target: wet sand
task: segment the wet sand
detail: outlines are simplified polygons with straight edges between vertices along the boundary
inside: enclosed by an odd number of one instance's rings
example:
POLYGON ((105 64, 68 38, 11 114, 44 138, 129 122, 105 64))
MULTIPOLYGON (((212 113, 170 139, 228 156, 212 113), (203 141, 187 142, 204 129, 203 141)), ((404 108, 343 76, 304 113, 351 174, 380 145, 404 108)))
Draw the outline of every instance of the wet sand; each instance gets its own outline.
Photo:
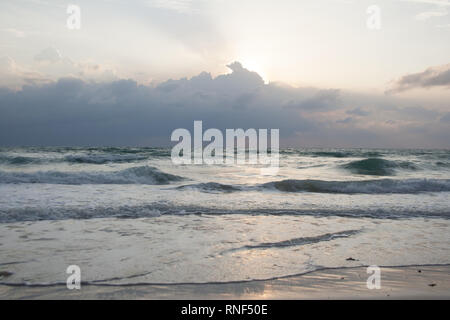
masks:
MULTIPOLYGON (((69 290, 64 286, 60 285, 41 287, 33 287, 0 285, 0 299, 198 299, 202 300, 207 299, 450 299, 450 265, 431 266, 381 267, 381 289, 368 289, 366 283, 368 275, 365 267, 341 268, 316 271, 307 274, 292 276, 269 280, 227 283, 193 284, 155 285, 111 286, 103 285, 82 285, 81 290, 69 290)), ((0 282, 6 282, 4 278, 0 282)))

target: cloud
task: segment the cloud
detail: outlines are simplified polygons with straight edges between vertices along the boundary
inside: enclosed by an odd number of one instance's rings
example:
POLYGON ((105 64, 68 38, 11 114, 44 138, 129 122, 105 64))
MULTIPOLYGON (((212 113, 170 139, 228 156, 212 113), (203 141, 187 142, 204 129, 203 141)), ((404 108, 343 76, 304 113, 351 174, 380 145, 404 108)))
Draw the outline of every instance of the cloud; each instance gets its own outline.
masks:
POLYGON ((8 34, 18 38, 22 38, 25 37, 25 32, 22 31, 14 28, 3 28, 5 29, 1 29, 1 31, 8 34))
POLYGON ((310 125, 308 121, 295 112, 280 112, 281 104, 277 107, 265 101, 261 90, 264 84, 258 75, 242 68, 237 64, 232 64, 233 73, 213 78, 206 72, 190 79, 169 80, 156 86, 139 85, 133 80, 123 80, 101 83, 90 83, 74 78, 66 78, 40 86, 25 86, 18 92, 7 90, 0 91, 0 145, 42 144, 73 145, 124 145, 141 145, 159 141, 167 146, 172 130, 181 127, 191 128, 194 120, 203 120, 207 126, 223 129, 236 127, 275 128, 283 127, 284 134, 293 134, 294 130, 306 130, 310 125))
POLYGON ((340 89, 325 89, 313 90, 313 92, 309 92, 303 89, 298 91, 302 93, 300 97, 297 96, 296 99, 291 101, 287 104, 286 108, 290 109, 294 109, 306 111, 311 112, 320 112, 327 111, 332 109, 336 109, 340 104, 339 95, 340 97, 340 89))
POLYGON ((415 16, 415 19, 420 21, 424 21, 429 19, 433 17, 440 17, 448 15, 448 12, 446 11, 426 11, 420 13, 415 16))
POLYGON ((58 49, 54 47, 49 47, 34 55, 34 63, 26 66, 16 62, 15 60, 8 56, 0 56, 0 86, 16 90, 27 84, 40 84, 55 81, 63 75, 67 77, 74 77, 82 79, 86 81, 98 81, 109 82, 118 79, 115 69, 111 66, 99 64, 91 61, 76 62, 66 56, 62 55, 58 49))
POLYGON ((216 61, 221 61, 226 57, 230 56, 230 45, 229 40, 218 25, 217 19, 214 19, 211 10, 212 1, 196 0, 146 0, 143 7, 152 29, 160 33, 165 37, 181 45, 191 52, 216 61))
POLYGON ((227 128, 253 128, 280 129, 281 146, 364 147, 398 147, 449 146, 449 141, 445 138, 450 132, 440 113, 427 114, 424 108, 410 105, 382 109, 383 104, 369 96, 355 98, 349 93, 343 94, 339 89, 297 88, 275 83, 265 84, 257 73, 250 71, 237 62, 228 65, 232 72, 214 77, 206 71, 192 78, 171 79, 157 85, 140 85, 134 80, 117 80, 105 82, 92 82, 73 77, 42 84, 29 84, 16 91, 0 87, 0 145, 99 145, 166 146, 171 144, 170 139, 171 132, 178 127, 192 130, 193 120, 202 120, 204 128, 217 128, 223 130, 227 128), (364 111, 356 105, 364 105, 364 111))
POLYGON ((34 56, 35 61, 43 62, 54 63, 61 61, 62 59, 61 53, 55 48, 53 47, 49 47, 34 56))
POLYGON ((401 0, 399 1, 406 2, 412 2, 422 4, 427 4, 441 6, 450 6, 450 1, 448 0, 401 0))
POLYGON ((448 113, 447 113, 443 116, 441 117, 440 121, 445 122, 450 122, 450 112, 448 113))
POLYGON ((145 2, 148 6, 161 9, 171 10, 184 13, 189 11, 192 10, 193 5, 193 1, 191 0, 149 0, 145 2))
POLYGON ((397 80, 392 84, 391 88, 387 90, 387 93, 396 93, 415 88, 421 88, 442 87, 442 86, 446 87, 450 86, 450 63, 445 65, 431 67, 422 72, 406 75, 397 80))
POLYGON ((351 110, 347 110, 346 113, 346 114, 360 116, 367 116, 371 113, 369 112, 364 110, 359 107, 351 110))
POLYGON ((18 89, 27 84, 36 84, 43 83, 48 81, 42 74, 34 70, 29 69, 17 64, 15 60, 8 56, 2 56, 0 59, 0 87, 6 87, 14 89, 18 89))
POLYGON ((347 117, 347 118, 335 121, 338 123, 345 124, 349 123, 353 121, 353 118, 351 117, 347 117))

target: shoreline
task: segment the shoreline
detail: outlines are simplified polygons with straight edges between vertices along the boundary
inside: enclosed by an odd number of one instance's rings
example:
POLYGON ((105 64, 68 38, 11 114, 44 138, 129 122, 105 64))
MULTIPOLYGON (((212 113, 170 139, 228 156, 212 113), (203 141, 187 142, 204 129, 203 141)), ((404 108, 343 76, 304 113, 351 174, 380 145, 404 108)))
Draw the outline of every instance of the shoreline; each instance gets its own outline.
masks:
POLYGON ((258 280, 218 283, 180 284, 140 284, 132 285, 82 284, 81 290, 68 290, 65 285, 33 286, 0 284, 0 299, 137 299, 192 299, 196 300, 225 299, 276 299, 444 299, 450 299, 450 265, 428 265, 385 267, 381 267, 381 289, 368 289, 366 283, 368 276, 366 267, 353 267, 321 269, 298 275, 290 275, 268 280, 258 280))

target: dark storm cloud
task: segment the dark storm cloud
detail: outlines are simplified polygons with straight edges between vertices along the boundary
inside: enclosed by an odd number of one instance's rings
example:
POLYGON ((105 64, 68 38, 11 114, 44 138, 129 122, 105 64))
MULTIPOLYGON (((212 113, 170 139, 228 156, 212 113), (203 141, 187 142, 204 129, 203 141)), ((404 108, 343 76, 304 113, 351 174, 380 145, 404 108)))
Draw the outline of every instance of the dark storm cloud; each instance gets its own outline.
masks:
MULTIPOLYGON (((321 90, 315 90, 312 95, 303 99, 290 101, 286 108, 302 110, 312 112, 320 112, 335 109, 340 106, 340 91, 337 89, 323 89, 321 90)), ((301 91, 303 94, 307 93, 306 89, 301 91)))
POLYGON ((444 86, 450 86, 450 64, 440 65, 442 66, 431 67, 422 72, 411 74, 406 75, 402 77, 393 83, 392 87, 386 93, 395 93, 415 88, 426 88, 444 86))
MULTIPOLYGON (((346 98, 342 98, 339 90, 330 89, 324 90, 313 88, 296 88, 274 83, 266 84, 257 73, 248 71, 238 63, 229 64, 232 73, 213 77, 206 71, 190 79, 169 80, 156 86, 139 85, 135 80, 122 80, 105 83, 86 82, 75 78, 67 78, 41 85, 28 85, 17 91, 0 88, 0 145, 133 145, 170 145, 170 135, 175 128, 192 129, 194 120, 203 120, 203 129, 216 128, 223 130, 227 128, 253 128, 280 129, 281 145, 304 146, 381 146, 415 140, 407 130, 403 136, 401 127, 392 129, 383 127, 384 119, 374 121, 370 116, 355 118, 345 116, 348 109, 356 115, 365 113, 346 98)), ((439 132, 439 137, 444 137, 448 129, 441 120, 435 120, 442 125, 431 126, 430 133, 439 132)), ((447 139, 442 139, 431 143, 448 145, 447 139)), ((429 122, 423 123, 414 119, 416 126, 429 126, 429 122)), ((401 118, 401 108, 395 111, 396 118, 401 118)), ((426 136, 421 135, 422 144, 427 144, 426 136)), ((362 100, 357 104, 371 105, 362 100)), ((420 108, 415 111, 420 117, 420 112, 420 108)))
POLYGON ((134 80, 122 80, 109 83, 88 83, 72 78, 61 79, 57 82, 39 86, 24 86, 21 90, 16 92, 5 89, 0 90, 0 145, 7 145, 98 145, 136 145, 157 143, 170 144, 170 133, 177 128, 192 128, 193 120, 203 120, 205 128, 283 128, 281 135, 291 134, 295 131, 310 130, 314 125, 294 111, 279 112, 282 105, 278 99, 273 103, 264 99, 264 91, 266 86, 258 74, 245 70, 238 62, 231 65, 232 73, 213 78, 205 72, 191 79, 169 80, 155 87, 138 85, 134 80))

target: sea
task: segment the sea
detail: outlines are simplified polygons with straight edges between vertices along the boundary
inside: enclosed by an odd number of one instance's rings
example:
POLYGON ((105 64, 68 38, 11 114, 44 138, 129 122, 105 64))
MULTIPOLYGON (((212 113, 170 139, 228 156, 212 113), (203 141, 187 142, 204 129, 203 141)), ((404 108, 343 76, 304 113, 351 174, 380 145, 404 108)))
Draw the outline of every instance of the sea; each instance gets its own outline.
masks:
POLYGON ((170 148, 68 147, 0 148, 0 284, 23 286, 65 284, 68 277, 67 268, 74 265, 80 267, 82 284, 111 285, 200 283, 223 283, 269 279, 303 274, 316 270, 362 266, 394 266, 450 264, 450 150, 356 149, 281 149, 279 156, 279 171, 273 175, 262 175, 259 165, 243 164, 172 164, 170 148))

